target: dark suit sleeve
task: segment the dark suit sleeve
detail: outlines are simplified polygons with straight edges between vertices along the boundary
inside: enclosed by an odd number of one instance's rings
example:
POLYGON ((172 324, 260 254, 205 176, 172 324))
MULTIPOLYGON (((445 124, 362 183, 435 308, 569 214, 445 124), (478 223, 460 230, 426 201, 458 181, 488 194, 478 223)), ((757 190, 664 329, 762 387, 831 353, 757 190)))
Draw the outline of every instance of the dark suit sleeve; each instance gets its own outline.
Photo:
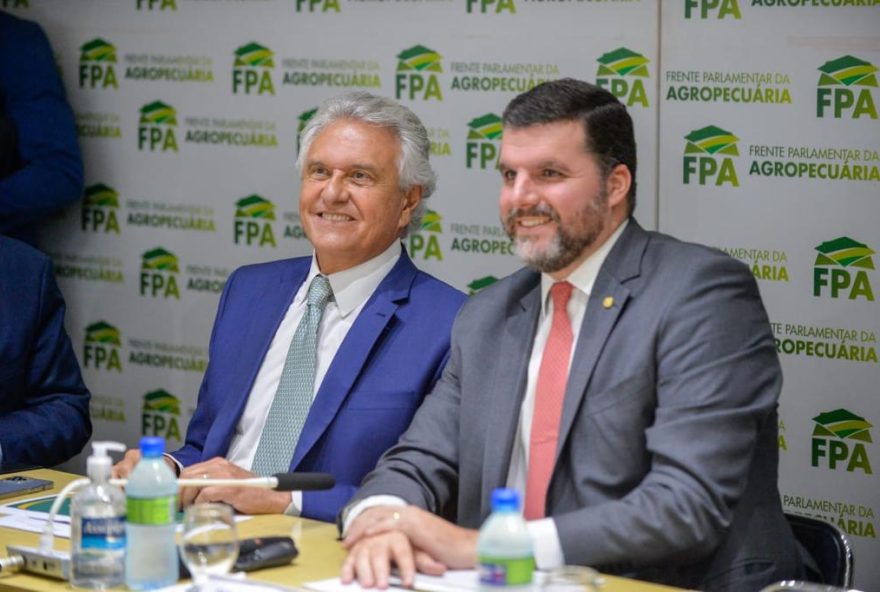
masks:
MULTIPOLYGON (((453 337, 450 357, 437 384, 418 409, 409 427, 397 443, 384 454, 374 471, 369 474, 348 507, 367 497, 382 494, 399 496, 409 503, 454 520, 453 508, 458 490, 460 385, 458 380, 461 352, 455 344, 456 329, 453 325, 453 337)), ((460 322, 460 314, 454 325, 460 322)))
MULTIPOLYGON (((651 466, 641 481, 623 498, 554 516, 566 562, 599 566, 691 563, 715 551, 731 524, 733 511, 746 489, 759 441, 772 447, 757 452, 775 461, 775 440, 758 438, 761 432, 769 434, 781 385, 781 374, 772 336, 755 281, 745 266, 723 256, 693 257, 680 262, 668 284, 669 294, 656 335, 645 335, 643 339, 655 339, 655 381, 641 395, 620 393, 624 396, 653 397, 656 408, 653 424, 645 431, 643 445, 651 466)), ((775 468, 768 486, 775 489, 775 468)), ((634 433, 632 443, 641 438, 634 433)))
POLYGON ((89 414, 89 393, 82 380, 79 367, 63 324, 65 308, 62 296, 55 282, 49 261, 43 260, 35 296, 39 301, 33 344, 29 344, 30 361, 25 366, 25 392, 18 409, 0 416, 0 441, 4 462, 18 462, 49 466, 63 462, 79 452, 88 441, 92 429, 89 414))
POLYGON ((72 111, 66 100, 48 40, 37 24, 3 15, 0 19, 0 64, 0 98, 3 102, 2 109, 14 126, 20 165, 16 171, 0 181, 0 233, 5 233, 39 219, 54 210, 79 199, 82 193, 83 171, 72 111))
MULTIPOLYGON (((213 373, 206 371, 200 386, 196 408, 190 421, 187 430, 184 446, 170 454, 185 467, 205 459, 202 459, 202 453, 207 435, 215 418, 215 413, 218 408, 218 404, 214 399, 209 376, 213 373)), ((218 333, 218 328, 223 324, 223 315, 237 272, 233 272, 227 280, 218 305, 218 310, 212 331, 209 347, 209 365, 213 357, 215 346, 215 340, 218 333)))

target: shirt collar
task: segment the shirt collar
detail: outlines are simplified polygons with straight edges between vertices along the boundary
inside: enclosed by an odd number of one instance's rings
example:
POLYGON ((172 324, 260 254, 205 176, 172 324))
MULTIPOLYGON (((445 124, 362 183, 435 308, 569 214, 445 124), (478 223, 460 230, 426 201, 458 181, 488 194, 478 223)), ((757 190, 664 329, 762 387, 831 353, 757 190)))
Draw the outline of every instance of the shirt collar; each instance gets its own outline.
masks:
MULTIPOLYGON (((629 222, 628 217, 599 248, 576 268, 572 272, 565 280, 572 284, 575 288, 589 297, 600 269, 607 256, 629 222)), ((541 273, 541 280, 542 314, 548 314, 549 296, 550 287, 557 281, 547 273, 541 273)))
MULTIPOLYGON (((400 240, 395 240, 387 249, 377 256, 356 266, 331 274, 327 276, 333 292, 334 301, 340 314, 344 318, 355 310, 367 300, 398 261, 402 251, 400 240)), ((309 273, 306 279, 306 285, 309 285, 313 278, 320 273, 316 257, 313 252, 309 273)))

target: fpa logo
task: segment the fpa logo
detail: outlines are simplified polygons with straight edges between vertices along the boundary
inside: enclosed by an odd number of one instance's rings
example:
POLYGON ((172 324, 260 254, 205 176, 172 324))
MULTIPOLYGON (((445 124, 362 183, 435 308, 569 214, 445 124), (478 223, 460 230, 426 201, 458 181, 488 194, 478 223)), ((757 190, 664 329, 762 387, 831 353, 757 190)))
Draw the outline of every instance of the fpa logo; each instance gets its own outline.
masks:
POLYGON ((419 232, 410 234, 409 240, 409 251, 414 259, 420 257, 425 260, 432 259, 439 261, 443 261, 443 255, 439 243, 437 235, 442 233, 442 216, 438 213, 431 210, 427 210, 421 221, 419 232))
POLYGON ((98 321, 87 326, 84 342, 83 363, 85 367, 100 370, 114 370, 118 372, 122 371, 119 349, 121 345, 121 334, 118 328, 104 321, 98 321))
POLYGON ((145 10, 151 11, 154 10, 167 10, 176 11, 177 9, 176 0, 136 0, 136 7, 138 11, 145 10))
POLYGON ((417 45, 398 54, 398 61, 396 79, 396 98, 401 99, 405 93, 409 100, 421 99, 426 101, 432 99, 443 101, 442 92, 436 74, 443 72, 442 68, 441 55, 435 51, 421 45, 417 45))
POLYGON ((100 89, 105 89, 109 88, 118 89, 118 82, 114 66, 117 61, 116 50, 113 45, 102 39, 97 38, 81 46, 81 51, 79 71, 79 88, 100 89))
POLYGON ((81 227, 83 231, 110 233, 120 234, 120 228, 115 211, 119 208, 119 199, 117 191, 101 183, 87 186, 84 191, 84 197, 81 204, 81 227))
POLYGON ((474 119, 468 123, 469 127, 466 146, 466 168, 470 169, 476 166, 484 170, 490 167, 497 168, 497 163, 499 156, 498 142, 501 138, 503 129, 502 118, 493 113, 488 113, 480 117, 474 119))
POLYGON ((516 8, 514 0, 467 0, 466 5, 468 14, 479 12, 483 14, 490 13, 498 14, 505 12, 512 14, 516 14, 516 8))
POLYGON ((693 131, 685 137, 687 141, 683 163, 683 184, 691 184, 692 176, 696 175, 698 184, 705 185, 713 182, 717 187, 727 183, 735 187, 739 186, 736 170, 731 156, 739 156, 736 142, 740 139, 731 133, 713 125, 693 131))
POLYGON ((155 101, 142 107, 140 111, 140 117, 138 131, 138 150, 159 151, 164 152, 169 151, 178 152, 178 147, 175 134, 175 128, 177 124, 177 118, 175 109, 166 103, 159 101, 155 101))
POLYGON ((242 93, 248 95, 253 94, 260 95, 267 93, 271 95, 275 94, 274 85, 271 74, 274 67, 274 54, 270 49, 255 42, 252 42, 235 50, 232 81, 232 90, 234 94, 242 93))
POLYGON ((467 285, 468 291, 468 295, 471 296, 477 293, 488 286, 498 281, 497 277, 489 275, 474 280, 467 285))
POLYGON ((142 259, 142 267, 140 277, 140 295, 158 298, 172 298, 179 299, 180 295, 176 276, 179 272, 178 258, 172 253, 161 247, 158 247, 144 253, 142 259))
POLYGON ((277 247, 272 224, 275 219, 274 204, 258 195, 251 195, 236 202, 236 209, 234 223, 234 244, 257 245, 261 247, 268 245, 277 247))
POLYGON ((341 13, 339 2, 339 0, 296 0, 296 12, 320 12, 324 13, 329 12, 341 13))
POLYGON ((741 16, 738 0, 684 0, 685 15, 685 19, 690 19, 697 16, 701 19, 715 18, 720 20, 729 17, 740 20, 741 16))
POLYGON ((649 60, 643 56, 624 47, 621 47, 611 52, 604 54, 597 60, 599 64, 596 81, 597 85, 608 90, 629 107, 638 104, 644 107, 648 107, 649 103, 643 79, 649 78, 649 72, 647 66, 649 60))
POLYGON ((317 111, 317 108, 312 108, 312 109, 305 111, 300 114, 298 118, 297 141, 297 154, 299 154, 301 138, 302 133, 310 120, 314 116, 317 111))
POLYGON ((861 298, 874 302, 873 290, 867 272, 875 269, 872 257, 876 253, 865 244, 858 242, 847 236, 843 236, 836 239, 824 242, 816 247, 817 255, 814 265, 814 278, 813 293, 814 297, 820 297, 826 294, 831 298, 845 297, 850 300, 861 298))
POLYGON ((840 464, 848 472, 860 470, 866 474, 873 474, 865 445, 873 442, 869 431, 873 426, 865 419, 845 409, 838 409, 817 415, 813 420, 815 424, 812 436, 812 467, 824 466, 835 471, 840 464))
POLYGON ((872 89, 876 89, 878 85, 876 74, 878 68, 868 62, 849 55, 827 62, 818 69, 821 73, 817 90, 817 118, 825 117, 827 110, 832 112, 834 118, 841 118, 845 116, 856 119, 866 115, 872 119, 877 119, 878 115, 872 89))
POLYGON ((178 398, 164 390, 160 389, 145 394, 143 398, 142 419, 142 436, 160 436, 168 440, 172 439, 180 441, 181 437, 178 419, 180 415, 180 404, 178 398))

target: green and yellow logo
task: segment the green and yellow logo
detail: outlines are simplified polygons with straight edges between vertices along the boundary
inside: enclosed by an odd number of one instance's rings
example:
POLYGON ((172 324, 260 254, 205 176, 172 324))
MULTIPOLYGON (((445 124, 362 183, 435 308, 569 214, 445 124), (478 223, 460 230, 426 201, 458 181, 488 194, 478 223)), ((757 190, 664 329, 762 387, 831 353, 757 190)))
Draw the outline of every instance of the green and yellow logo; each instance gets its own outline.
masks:
POLYGON ((140 115, 138 131, 138 150, 160 151, 164 152, 169 151, 178 152, 178 146, 174 129, 177 125, 177 115, 175 109, 166 103, 158 100, 143 106, 140 110, 140 115))
POLYGON ((115 397, 102 395, 92 392, 91 398, 89 404, 89 412, 93 421, 98 420, 126 424, 125 399, 121 397, 115 397))
POLYGON ((478 7, 480 13, 485 14, 491 12, 498 14, 505 12, 512 14, 516 14, 516 8, 514 0, 467 0, 466 5, 468 14, 475 13, 478 7))
POLYGON ((490 275, 474 280, 467 285, 468 290, 468 294, 471 296, 477 293, 488 286, 498 281, 497 277, 490 275))
POLYGON ((410 100, 422 99, 426 101, 432 99, 443 101, 442 92, 436 74, 443 72, 440 53, 421 45, 417 45, 398 54, 398 59, 396 79, 396 98, 400 99, 405 95, 410 100))
POLYGON ((850 55, 847 55, 826 63, 818 69, 821 73, 818 83, 817 94, 817 118, 825 117, 826 109, 833 111, 833 118, 841 118, 848 115, 854 120, 866 115, 872 119, 877 119, 878 115, 872 89, 876 89, 878 85, 876 73, 879 69, 868 62, 850 55))
POLYGON ((181 434, 178 421, 180 414, 180 403, 177 397, 164 390, 160 389, 146 393, 143 398, 142 419, 142 434, 146 436, 160 436, 168 440, 181 440, 181 434))
POLYGON ((305 111, 301 113, 298 117, 297 140, 297 154, 299 154, 301 138, 301 136, 306 126, 311 119, 317 112, 317 107, 305 111))
POLYGON ((418 232, 410 234, 409 239, 409 251, 414 259, 420 257, 425 260, 432 259, 439 261, 443 261, 443 255, 439 243, 437 235, 442 233, 442 216, 438 213, 432 210, 427 210, 422 219, 418 232))
POLYGON ((97 38, 81 46, 81 51, 79 71, 79 88, 102 89, 110 88, 118 89, 118 82, 114 66, 117 62, 116 49, 113 45, 102 39, 97 38))
POLYGON ((503 130, 502 118, 493 113, 488 113, 480 117, 474 119, 468 123, 468 133, 466 147, 466 168, 470 169, 476 166, 484 170, 490 167, 497 168, 497 163, 499 156, 499 150, 498 143, 501 138, 503 130))
POLYGON ((120 228, 115 211, 119 208, 119 201, 118 192, 104 184, 98 183, 85 188, 84 197, 81 203, 81 227, 83 231, 111 233, 120 234, 120 228))
POLYGON ((0 0, 0 8, 8 9, 9 8, 21 8, 25 9, 30 7, 29 4, 29 0, 0 0))
POLYGON ((268 48, 255 42, 251 42, 236 49, 234 53, 234 60, 232 78, 232 94, 242 93, 248 95, 253 94, 260 95, 267 93, 271 95, 275 94, 274 85, 271 73, 275 66, 274 61, 274 53, 268 48))
POLYGON ((274 210, 275 206, 272 202, 258 195, 253 194, 237 201, 234 222, 234 244, 257 245, 261 247, 268 245, 272 247, 277 247, 272 223, 276 219, 274 210))
POLYGON ((98 321, 87 326, 85 332, 83 358, 83 365, 88 368, 93 368, 97 370, 114 370, 118 372, 122 371, 119 349, 121 345, 121 331, 105 321, 98 321))
POLYGON ((176 277, 179 272, 178 258, 172 253, 161 247, 157 247, 143 254, 140 278, 140 294, 144 296, 180 299, 180 295, 176 277))
POLYGON ((707 19, 711 18, 722 19, 729 17, 736 19, 741 19, 741 12, 738 4, 738 0, 684 0, 685 15, 685 19, 691 19, 698 14, 700 19, 707 19))
POLYGON ((339 0, 296 0, 296 13, 305 12, 320 12, 324 13, 329 12, 341 13, 339 2, 339 0))
POLYGON ((820 414, 813 418, 815 424, 812 435, 812 467, 818 467, 822 465, 834 471, 838 464, 844 465, 847 472, 853 472, 858 469, 867 474, 873 474, 865 445, 872 443, 870 430, 873 426, 864 418, 842 408, 820 414))
POLYGON ((814 274, 813 297, 822 297, 827 290, 829 298, 847 297, 850 301, 861 297, 873 303, 874 299, 873 290, 867 272, 875 269, 873 259, 875 252, 864 243, 859 243, 846 235, 832 240, 824 242, 815 248, 818 253, 814 265, 814 274))
POLYGON ((739 186, 737 174, 733 160, 729 157, 739 155, 737 143, 740 139, 731 133, 713 125, 696 130, 685 136, 686 142, 683 164, 683 184, 690 184, 695 174, 698 184, 705 185, 713 182, 717 187, 727 183, 735 187, 739 186))
POLYGON ((603 55, 597 60, 599 64, 596 81, 597 85, 608 90, 629 107, 638 104, 645 108, 650 107, 643 79, 649 78, 649 72, 647 66, 650 60, 643 56, 624 47, 621 47, 603 55))
POLYGON ((176 11, 177 9, 176 0, 136 0, 136 7, 137 11, 146 10, 150 11, 155 10, 167 10, 176 11))

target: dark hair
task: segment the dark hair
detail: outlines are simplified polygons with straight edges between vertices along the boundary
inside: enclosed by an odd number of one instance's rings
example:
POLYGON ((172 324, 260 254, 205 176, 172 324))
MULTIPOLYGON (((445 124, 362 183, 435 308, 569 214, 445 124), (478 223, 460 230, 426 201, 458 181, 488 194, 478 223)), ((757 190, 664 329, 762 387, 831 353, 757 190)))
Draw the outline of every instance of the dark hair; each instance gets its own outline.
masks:
POLYGON ((509 103, 503 114, 503 125, 519 128, 562 121, 579 121, 583 122, 586 141, 585 151, 595 154, 604 179, 608 176, 617 164, 627 165, 632 177, 632 183, 627 196, 628 213, 632 213, 636 204, 636 147, 632 120, 624 105, 611 93, 595 85, 570 78, 566 78, 543 83, 516 97, 509 103))

